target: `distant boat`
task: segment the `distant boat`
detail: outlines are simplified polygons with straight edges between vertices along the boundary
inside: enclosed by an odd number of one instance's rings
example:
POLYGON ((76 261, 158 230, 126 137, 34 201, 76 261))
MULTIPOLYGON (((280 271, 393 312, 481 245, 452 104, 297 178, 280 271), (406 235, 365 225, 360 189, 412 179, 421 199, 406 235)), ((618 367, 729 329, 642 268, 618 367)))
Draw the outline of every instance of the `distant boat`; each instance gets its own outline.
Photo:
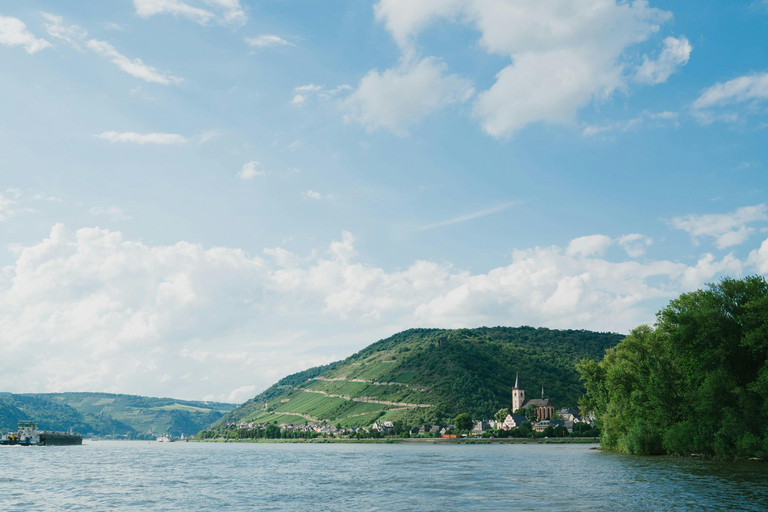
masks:
POLYGON ((168 435, 164 435, 157 437, 157 442, 173 442, 173 438, 168 435))

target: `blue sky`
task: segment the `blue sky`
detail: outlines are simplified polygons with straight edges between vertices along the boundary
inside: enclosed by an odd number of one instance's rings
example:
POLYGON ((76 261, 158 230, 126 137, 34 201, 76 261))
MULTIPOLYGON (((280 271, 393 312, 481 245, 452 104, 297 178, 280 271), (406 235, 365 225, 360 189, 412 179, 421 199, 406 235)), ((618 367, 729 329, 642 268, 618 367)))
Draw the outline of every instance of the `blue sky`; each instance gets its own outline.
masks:
POLYGON ((623 332, 648 321, 673 297, 728 275, 768 274, 768 220, 766 167, 768 122, 768 2, 617 2, 609 0, 396 0, 362 1, 123 0, 101 3, 5 2, 0 11, 0 231, 5 250, 0 251, 2 316, 0 388, 7 391, 96 390, 243 401, 287 373, 340 358, 404 328, 527 325, 623 332))

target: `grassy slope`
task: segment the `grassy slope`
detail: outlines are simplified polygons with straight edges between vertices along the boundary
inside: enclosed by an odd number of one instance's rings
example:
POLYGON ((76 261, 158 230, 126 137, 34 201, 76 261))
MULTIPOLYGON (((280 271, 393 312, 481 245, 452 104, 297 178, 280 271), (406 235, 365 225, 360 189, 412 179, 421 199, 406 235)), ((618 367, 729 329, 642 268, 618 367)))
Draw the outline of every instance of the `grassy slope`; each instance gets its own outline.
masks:
POLYGON ((236 405, 219 403, 176 400, 169 398, 159 398, 101 393, 53 393, 49 394, 0 394, 0 429, 4 431, 15 429, 18 419, 30 419, 36 421, 41 429, 66 430, 73 428, 79 433, 112 434, 146 434, 151 430, 156 433, 170 432, 175 435, 183 434, 188 435, 193 434, 232 410, 236 405), (9 412, 3 415, 4 409, 9 412))
POLYGON ((624 337, 616 334, 583 331, 496 327, 458 330, 412 329, 373 344, 343 361, 297 373, 287 377, 233 411, 217 423, 234 420, 258 421, 303 422, 308 419, 285 413, 300 413, 315 419, 352 426, 369 424, 377 418, 405 420, 410 423, 444 423, 461 412, 468 412, 477 418, 491 417, 499 408, 511 406, 511 386, 518 370, 529 398, 538 398, 542 385, 557 407, 575 406, 584 391, 574 367, 575 362, 582 358, 600 359, 607 348, 614 346, 624 337), (399 406, 354 401, 327 395, 341 395, 347 397, 369 397, 376 400, 417 404, 432 404, 431 408, 409 408, 401 411, 399 406), (356 382, 351 379, 390 384, 377 386, 371 382, 356 382), (328 394, 310 393, 299 388, 324 392, 328 394), (318 380, 316 377, 345 380, 318 380))

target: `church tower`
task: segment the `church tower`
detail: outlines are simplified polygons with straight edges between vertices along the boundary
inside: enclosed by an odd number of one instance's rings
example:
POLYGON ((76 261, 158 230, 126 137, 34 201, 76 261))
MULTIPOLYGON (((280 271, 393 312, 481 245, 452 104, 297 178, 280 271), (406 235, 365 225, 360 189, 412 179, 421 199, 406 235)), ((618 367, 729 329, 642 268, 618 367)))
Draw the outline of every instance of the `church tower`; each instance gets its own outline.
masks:
POLYGON ((520 388, 519 383, 519 371, 516 376, 515 386, 512 389, 512 413, 513 413, 522 407, 525 400, 525 393, 524 389, 520 388))

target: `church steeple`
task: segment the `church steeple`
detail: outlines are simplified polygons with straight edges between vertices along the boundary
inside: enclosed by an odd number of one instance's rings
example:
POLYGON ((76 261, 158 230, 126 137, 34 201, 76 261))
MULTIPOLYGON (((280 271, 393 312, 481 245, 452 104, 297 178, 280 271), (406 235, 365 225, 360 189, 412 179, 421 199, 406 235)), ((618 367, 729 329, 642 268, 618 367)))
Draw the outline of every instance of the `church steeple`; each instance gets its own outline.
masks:
POLYGON ((541 398, 543 401, 544 399, 544 388, 542 385, 541 398))
POLYGON ((516 375, 515 385, 512 389, 512 412, 514 412, 521 408, 525 402, 525 392, 519 385, 519 372, 517 372, 516 375))

